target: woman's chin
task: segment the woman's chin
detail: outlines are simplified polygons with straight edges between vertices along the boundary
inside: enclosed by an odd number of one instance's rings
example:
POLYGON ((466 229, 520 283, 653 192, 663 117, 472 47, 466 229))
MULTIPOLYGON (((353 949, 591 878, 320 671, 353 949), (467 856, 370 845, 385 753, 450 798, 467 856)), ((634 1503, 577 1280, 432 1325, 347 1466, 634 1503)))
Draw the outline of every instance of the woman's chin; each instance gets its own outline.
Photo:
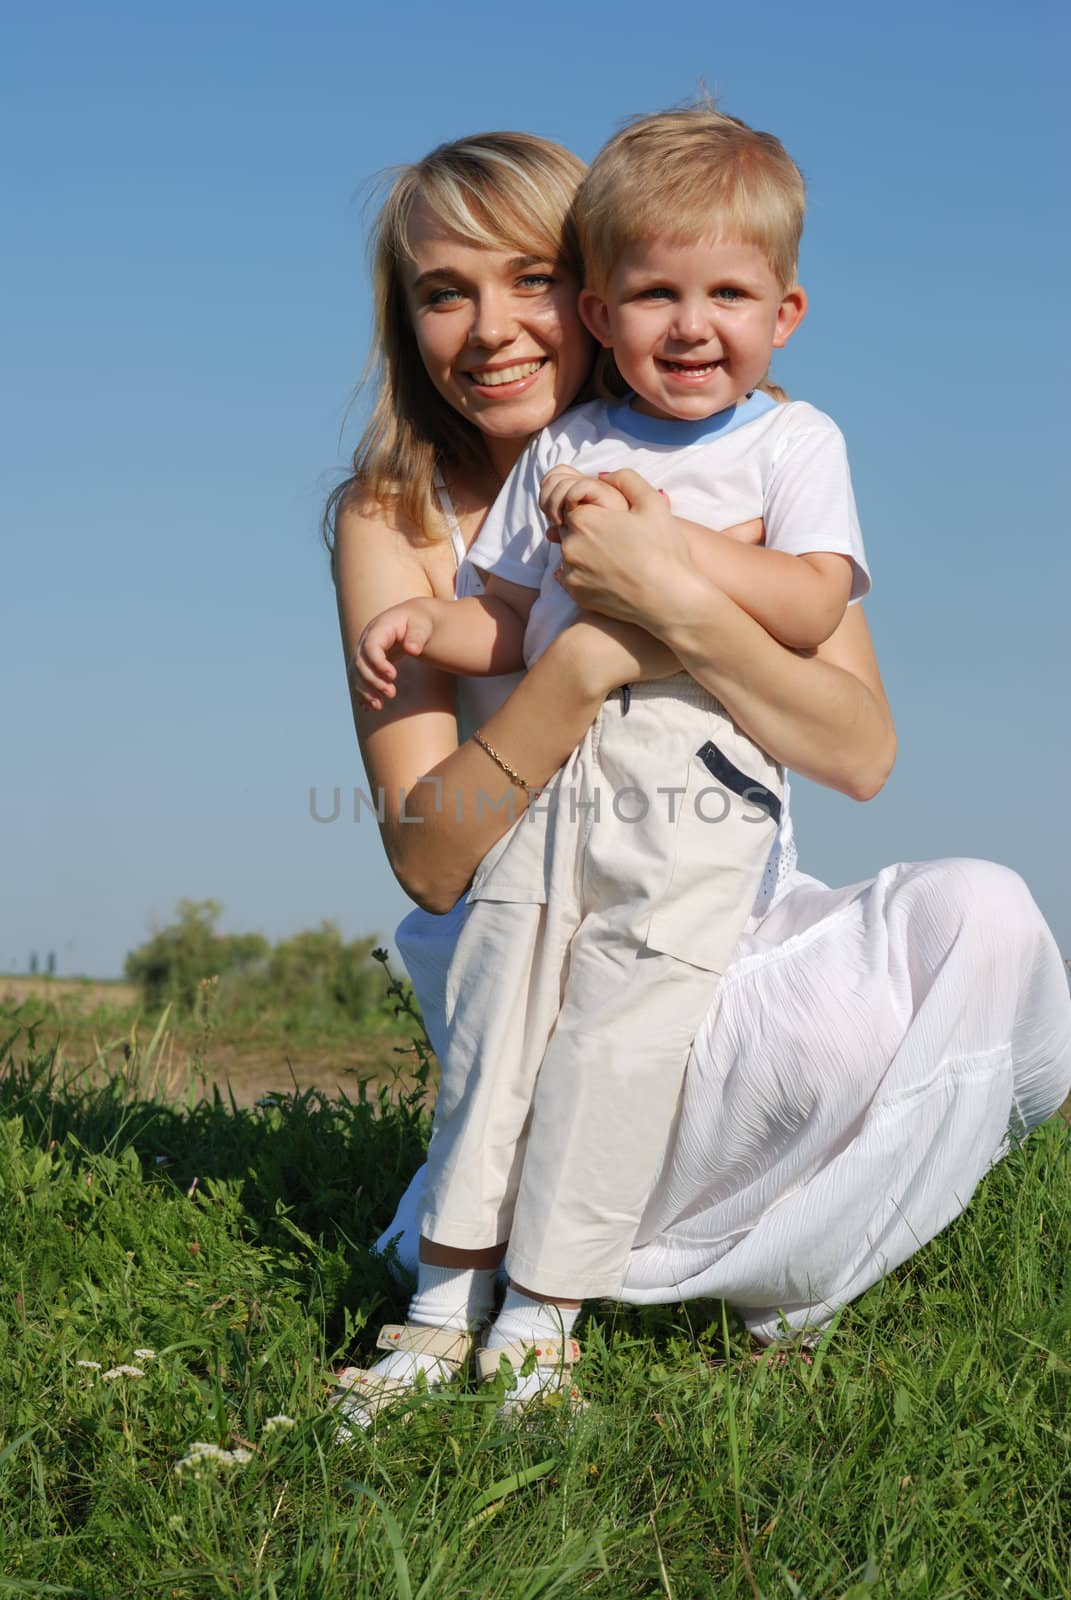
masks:
POLYGON ((489 437, 504 440, 526 440, 554 420, 565 405, 549 387, 547 389, 531 390, 513 397, 496 397, 490 400, 481 399, 474 405, 472 396, 464 410, 478 428, 489 437))

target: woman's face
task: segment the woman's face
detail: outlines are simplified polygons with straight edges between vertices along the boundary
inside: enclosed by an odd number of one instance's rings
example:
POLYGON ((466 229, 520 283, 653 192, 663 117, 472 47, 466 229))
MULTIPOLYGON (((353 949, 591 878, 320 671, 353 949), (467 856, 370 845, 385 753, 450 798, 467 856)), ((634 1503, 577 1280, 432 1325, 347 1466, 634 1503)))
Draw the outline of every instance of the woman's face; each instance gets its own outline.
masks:
POLYGON ((483 432, 494 464, 507 471, 529 437, 554 419, 570 404, 590 371, 594 347, 577 314, 578 284, 574 275, 558 263, 539 256, 474 246, 447 232, 419 201, 410 220, 409 239, 413 259, 407 270, 408 303, 419 350, 434 386, 453 408, 483 432))

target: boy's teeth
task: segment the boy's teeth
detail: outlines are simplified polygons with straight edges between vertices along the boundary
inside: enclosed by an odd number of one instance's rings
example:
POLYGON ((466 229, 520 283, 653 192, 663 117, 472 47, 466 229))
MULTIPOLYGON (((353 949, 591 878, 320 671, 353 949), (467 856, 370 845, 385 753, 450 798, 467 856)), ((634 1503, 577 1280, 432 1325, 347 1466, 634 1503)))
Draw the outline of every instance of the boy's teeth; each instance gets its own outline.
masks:
POLYGON ((482 386, 496 386, 526 378, 537 372, 542 364, 541 358, 507 367, 484 372, 475 371, 470 374, 475 382, 482 386))

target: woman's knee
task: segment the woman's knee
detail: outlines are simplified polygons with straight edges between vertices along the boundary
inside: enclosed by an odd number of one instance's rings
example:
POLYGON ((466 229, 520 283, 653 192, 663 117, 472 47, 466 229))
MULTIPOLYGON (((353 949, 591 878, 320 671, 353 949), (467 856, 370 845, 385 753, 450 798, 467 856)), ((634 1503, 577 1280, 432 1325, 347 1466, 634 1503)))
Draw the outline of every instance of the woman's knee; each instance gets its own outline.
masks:
POLYGON ((1028 949, 1049 932, 1023 878, 1012 869, 990 860, 970 858, 947 858, 914 866, 901 886, 912 888, 918 916, 927 921, 942 943, 965 937, 976 943, 981 955, 989 948, 1007 958, 1012 950, 1028 949))

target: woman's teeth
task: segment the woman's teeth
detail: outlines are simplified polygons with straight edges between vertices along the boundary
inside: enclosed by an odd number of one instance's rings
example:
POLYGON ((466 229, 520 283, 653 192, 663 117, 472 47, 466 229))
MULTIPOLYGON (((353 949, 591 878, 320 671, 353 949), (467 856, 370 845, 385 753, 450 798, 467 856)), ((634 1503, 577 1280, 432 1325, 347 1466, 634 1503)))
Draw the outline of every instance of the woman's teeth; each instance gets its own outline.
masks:
POLYGON ((543 364, 543 358, 487 371, 473 371, 469 375, 475 384, 485 387, 493 387, 524 379, 535 374, 543 364))

